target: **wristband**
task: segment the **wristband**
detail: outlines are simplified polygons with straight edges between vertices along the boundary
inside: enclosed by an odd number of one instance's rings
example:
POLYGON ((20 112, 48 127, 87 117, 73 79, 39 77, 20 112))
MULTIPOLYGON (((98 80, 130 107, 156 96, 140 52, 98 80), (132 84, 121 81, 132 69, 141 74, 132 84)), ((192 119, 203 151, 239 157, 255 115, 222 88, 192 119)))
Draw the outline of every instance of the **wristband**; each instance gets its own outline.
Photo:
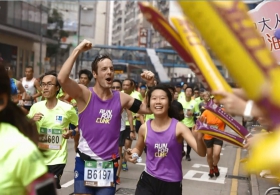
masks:
POLYGON ((250 101, 247 101, 243 115, 246 117, 251 117, 251 114, 254 102, 252 100, 248 100, 250 101))
POLYGON ((130 132, 135 132, 135 130, 131 130, 130 132))
POLYGON ((74 130, 72 130, 72 136, 75 136, 76 135, 76 131, 74 130))

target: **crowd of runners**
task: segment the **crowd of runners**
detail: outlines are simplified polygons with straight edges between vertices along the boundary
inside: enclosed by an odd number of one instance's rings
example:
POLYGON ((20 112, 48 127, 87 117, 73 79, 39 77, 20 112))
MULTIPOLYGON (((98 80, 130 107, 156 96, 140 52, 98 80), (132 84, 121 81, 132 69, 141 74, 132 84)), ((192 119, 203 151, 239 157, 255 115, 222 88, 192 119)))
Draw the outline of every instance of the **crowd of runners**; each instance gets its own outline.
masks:
POLYGON ((92 70, 80 70, 78 82, 70 78, 70 73, 77 58, 82 52, 91 49, 91 43, 85 39, 74 50, 62 67, 58 74, 54 72, 47 72, 38 79, 33 77, 33 67, 29 66, 25 67, 25 77, 19 80, 14 79, 12 69, 0 62, 0 137, 3 150, 0 155, 0 165, 2 172, 0 179, 0 194, 50 194, 56 194, 56 190, 61 188, 60 181, 67 162, 67 139, 74 139, 76 156, 75 160, 74 179, 74 194, 93 195, 113 195, 120 180, 121 171, 129 171, 129 162, 134 163, 141 162, 141 156, 146 155, 146 168, 140 176, 136 189, 136 195, 182 195, 182 160, 191 161, 191 149, 200 156, 205 158, 209 166, 209 177, 220 177, 218 165, 223 141, 195 130, 197 119, 221 131, 225 131, 225 123, 203 106, 212 99, 227 112, 236 115, 249 115, 261 117, 262 113, 251 101, 247 101, 245 94, 241 89, 235 89, 233 94, 222 91, 209 92, 197 86, 193 86, 186 83, 173 85, 157 83, 151 71, 145 71, 141 74, 142 84, 137 85, 134 81, 128 78, 122 81, 114 79, 114 67, 110 56, 104 55, 98 55, 92 63, 92 70), (218 103, 215 99, 215 94, 224 97, 218 103), (93 78, 95 83, 94 87, 88 87, 93 78), (134 139, 136 143, 132 149, 134 139))

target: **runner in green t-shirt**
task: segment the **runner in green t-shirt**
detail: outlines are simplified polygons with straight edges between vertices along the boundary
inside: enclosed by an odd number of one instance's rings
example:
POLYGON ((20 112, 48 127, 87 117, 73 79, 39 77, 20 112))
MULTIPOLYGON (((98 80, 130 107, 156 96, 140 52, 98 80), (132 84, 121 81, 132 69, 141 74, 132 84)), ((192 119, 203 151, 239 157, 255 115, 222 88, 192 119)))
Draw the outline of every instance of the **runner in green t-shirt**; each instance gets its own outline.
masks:
MULTIPOLYGON (((137 91, 133 90, 135 89, 134 85, 134 81, 130 79, 125 79, 122 84, 122 86, 123 92, 127 94, 136 99, 141 100, 141 94, 137 91)), ((131 148, 132 143, 132 139, 135 139, 136 137, 135 129, 134 128, 135 124, 135 120, 133 120, 133 129, 131 129, 131 125, 129 123, 128 118, 126 121, 126 127, 124 131, 125 137, 126 137, 125 144, 125 149, 131 148)), ((128 169, 126 159, 124 159, 124 160, 122 163, 122 169, 123 171, 127 171, 128 169)), ((132 115, 135 116, 135 114, 132 115)))
POLYGON ((17 105, 12 102, 11 98, 10 80, 4 66, 0 65, 0 115, 0 145, 1 149, 0 156, 0 166, 1 170, 0 185, 0 195, 18 195, 35 194, 35 189, 41 189, 45 186, 44 193, 52 195, 56 194, 54 186, 53 178, 47 175, 47 167, 45 166, 43 157, 37 147, 38 135, 36 128, 31 120, 29 120, 17 105))
MULTIPOLYGON (((187 86, 185 93, 185 99, 178 99, 178 103, 179 101, 182 105, 184 110, 185 118, 182 122, 192 131, 192 127, 193 128, 195 124, 195 120, 194 116, 199 114, 199 108, 197 102, 194 100, 192 100, 193 90, 190 86, 187 86)), ((187 147, 186 159, 189 161, 191 160, 190 156, 191 148, 188 144, 187 147)))
POLYGON ((33 143, 26 137, 18 131, 18 129, 11 125, 6 123, 0 123, 0 137, 1 143, 0 164, 1 169, 0 186, 0 194, 7 194, 26 195, 27 187, 35 180, 47 173, 47 168, 44 163, 44 159, 34 143, 33 143))
POLYGON ((72 105, 66 103, 61 101, 56 98, 57 93, 60 87, 57 81, 56 75, 50 74, 46 74, 42 79, 41 88, 42 86, 42 94, 46 100, 36 103, 31 107, 28 117, 33 119, 36 122, 39 134, 39 148, 45 150, 46 160, 45 158, 45 163, 48 167, 48 172, 54 174, 57 182, 57 188, 60 189, 60 179, 67 161, 67 140, 72 133, 76 134, 76 130, 68 130, 69 125, 70 123, 76 126, 78 125, 78 117, 76 111, 72 105))

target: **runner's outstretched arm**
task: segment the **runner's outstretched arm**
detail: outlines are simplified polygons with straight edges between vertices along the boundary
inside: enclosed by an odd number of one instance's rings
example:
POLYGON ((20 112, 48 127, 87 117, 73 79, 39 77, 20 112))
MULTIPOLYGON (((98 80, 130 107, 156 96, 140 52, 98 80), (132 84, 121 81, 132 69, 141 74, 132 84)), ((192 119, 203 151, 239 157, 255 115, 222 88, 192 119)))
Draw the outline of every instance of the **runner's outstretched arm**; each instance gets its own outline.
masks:
POLYGON ((68 94, 74 99, 78 101, 80 100, 87 101, 87 95, 88 97, 90 92, 89 92, 86 87, 78 84, 73 80, 69 78, 71 71, 76 60, 79 54, 90 49, 91 49, 91 42, 87 41, 88 40, 83 40, 73 51, 71 55, 68 58, 62 67, 57 77, 60 84, 64 91, 68 94))

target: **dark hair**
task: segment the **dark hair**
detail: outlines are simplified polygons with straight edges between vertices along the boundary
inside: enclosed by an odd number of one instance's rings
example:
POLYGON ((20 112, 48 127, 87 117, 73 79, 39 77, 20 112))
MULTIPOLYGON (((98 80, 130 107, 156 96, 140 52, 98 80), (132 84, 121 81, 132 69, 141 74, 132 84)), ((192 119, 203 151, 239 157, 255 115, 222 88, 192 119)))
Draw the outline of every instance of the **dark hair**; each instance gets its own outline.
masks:
POLYGON ((10 80, 8 75, 3 65, 0 65, 0 94, 7 94, 8 98, 7 106, 1 111, 0 112, 0 123, 7 123, 12 125, 16 127, 18 130, 20 132, 27 137, 33 142, 37 145, 38 143, 38 133, 37 128, 35 124, 32 120, 27 118, 21 109, 21 108, 11 101, 10 96, 11 98, 10 80))
POLYGON ((119 86, 122 86, 122 82, 120 80, 116 79, 115 80, 114 79, 112 83, 117 82, 121 85, 119 86))
POLYGON ((25 69, 30 68, 32 69, 33 72, 34 70, 32 66, 26 66, 25 69))
POLYGON ((173 86, 169 85, 168 84, 168 88, 170 91, 171 89, 174 94, 175 92, 175 88, 173 86))
POLYGON ((130 81, 130 85, 133 86, 134 86, 134 81, 131 79, 129 79, 127 78, 123 80, 123 82, 126 81, 130 81))
POLYGON ((82 69, 84 70, 80 70, 79 73, 79 79, 83 73, 84 74, 87 75, 87 76, 90 82, 92 80, 93 76, 92 72, 86 69, 82 69))
POLYGON ((153 91, 157 90, 161 90, 165 91, 166 95, 167 93, 168 101, 169 108, 168 111, 168 115, 170 118, 174 118, 178 120, 179 122, 181 119, 181 117, 179 113, 176 109, 172 104, 172 98, 173 100, 171 92, 170 93, 169 88, 168 86, 163 84, 160 84, 156 86, 149 90, 147 94, 147 107, 150 108, 150 104, 151 96, 153 92, 153 91))
POLYGON ((42 83, 42 81, 45 76, 51 75, 55 77, 56 79, 56 86, 60 87, 59 88, 59 91, 58 89, 57 94, 58 94, 61 88, 61 87, 58 81, 57 77, 57 73, 54 71, 50 71, 48 72, 47 72, 42 76, 41 81, 42 83))
POLYGON ((194 91, 200 91, 198 87, 194 87, 193 90, 194 91))
POLYGON ((92 71, 94 71, 97 75, 98 63, 99 62, 105 60, 103 59, 108 59, 112 61, 112 59, 108 56, 110 55, 104 54, 100 54, 97 56, 96 57, 93 61, 91 65, 92 69, 92 71))
POLYGON ((193 90, 194 91, 192 87, 188 85, 185 90, 185 93, 187 89, 191 89, 193 94, 193 90))

